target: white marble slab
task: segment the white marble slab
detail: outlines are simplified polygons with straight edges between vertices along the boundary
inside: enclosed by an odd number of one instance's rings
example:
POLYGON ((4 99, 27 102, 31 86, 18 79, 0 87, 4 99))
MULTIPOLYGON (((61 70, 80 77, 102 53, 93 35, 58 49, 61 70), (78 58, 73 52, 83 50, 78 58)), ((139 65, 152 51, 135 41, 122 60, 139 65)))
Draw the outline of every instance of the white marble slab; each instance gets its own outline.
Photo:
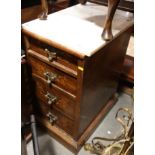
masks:
MULTIPOLYGON (((52 41, 73 51, 78 53, 82 55, 90 56, 99 49, 104 46, 105 42, 101 37, 104 22, 107 11, 107 7, 88 2, 84 5, 79 4, 74 6, 52 14, 48 15, 48 19, 44 21, 42 21, 38 19, 28 22, 22 25, 22 28, 44 38, 52 41)), ((113 23, 113 29, 112 29, 114 36, 133 21, 133 19, 129 20, 129 18, 124 16, 127 14, 123 11, 118 10, 115 15, 113 23)))

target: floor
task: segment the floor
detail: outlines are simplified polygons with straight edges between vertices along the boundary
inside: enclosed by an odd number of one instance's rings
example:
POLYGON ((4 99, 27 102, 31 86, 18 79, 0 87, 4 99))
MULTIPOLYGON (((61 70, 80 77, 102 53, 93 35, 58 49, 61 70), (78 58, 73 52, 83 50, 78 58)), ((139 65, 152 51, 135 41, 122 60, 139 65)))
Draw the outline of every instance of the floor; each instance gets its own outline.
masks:
MULTIPOLYGON (((87 142, 89 142, 93 139, 92 138, 96 136, 113 138, 120 134, 122 128, 121 127, 116 121, 115 118, 116 111, 121 107, 125 107, 131 109, 133 112, 133 102, 131 96, 128 95, 123 93, 119 95, 119 98, 117 102, 106 116, 98 127, 88 140, 87 142)), ((40 155, 75 155, 67 149, 57 141, 48 135, 39 131, 38 134, 38 138, 40 151, 40 155)), ((32 141, 30 141, 27 146, 27 149, 28 155, 34 155, 33 150, 32 141)), ((91 154, 83 149, 85 148, 83 148, 79 151, 78 155, 89 155, 91 154)))

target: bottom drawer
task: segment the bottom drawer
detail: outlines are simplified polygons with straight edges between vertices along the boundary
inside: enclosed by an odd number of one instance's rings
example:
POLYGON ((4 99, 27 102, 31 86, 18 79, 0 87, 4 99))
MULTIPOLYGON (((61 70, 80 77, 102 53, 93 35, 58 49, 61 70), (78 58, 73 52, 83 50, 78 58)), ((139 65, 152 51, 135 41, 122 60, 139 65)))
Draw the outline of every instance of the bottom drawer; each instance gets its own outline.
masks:
POLYGON ((74 130, 74 122, 68 118, 66 117, 61 113, 54 109, 52 109, 48 106, 45 106, 45 103, 41 102, 43 101, 38 101, 38 104, 36 106, 36 111, 38 116, 42 118, 46 121, 47 121, 51 124, 51 128, 53 126, 57 126, 62 129, 70 135, 73 136, 74 130))

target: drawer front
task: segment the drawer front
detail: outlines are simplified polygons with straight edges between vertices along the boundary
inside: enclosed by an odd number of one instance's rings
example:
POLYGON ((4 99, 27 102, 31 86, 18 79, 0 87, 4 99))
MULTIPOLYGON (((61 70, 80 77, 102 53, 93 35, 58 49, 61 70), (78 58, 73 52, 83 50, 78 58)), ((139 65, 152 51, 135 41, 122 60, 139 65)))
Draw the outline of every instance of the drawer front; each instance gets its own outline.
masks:
POLYGON ((32 74, 37 75, 41 77, 46 80, 46 82, 49 86, 53 84, 54 84, 65 90, 74 95, 76 95, 77 85, 77 79, 59 70, 54 68, 55 67, 52 67, 45 63, 32 56, 28 56, 28 62, 31 66, 32 72, 32 74))
POLYGON ((30 49, 31 49, 44 56, 48 58, 48 61, 53 62, 51 61, 56 61, 56 62, 61 64, 77 72, 77 58, 74 56, 60 50, 56 48, 50 46, 45 43, 35 39, 31 38, 29 38, 30 45, 30 49))
POLYGON ((60 128, 72 136, 73 136, 74 126, 74 122, 68 118, 66 117, 61 113, 56 110, 52 109, 51 109, 47 106, 44 105, 46 104, 41 101, 38 101, 38 104, 36 108, 37 112, 37 115, 42 118, 46 121, 51 124, 51 128, 52 126, 56 126, 60 128))
POLYGON ((52 87, 47 86, 45 82, 40 78, 35 76, 33 76, 33 77, 35 84, 36 92, 36 96, 41 100, 47 105, 54 109, 56 109, 60 111, 65 115, 71 119, 74 120, 75 110, 75 102, 73 98, 55 87, 54 86, 52 87))

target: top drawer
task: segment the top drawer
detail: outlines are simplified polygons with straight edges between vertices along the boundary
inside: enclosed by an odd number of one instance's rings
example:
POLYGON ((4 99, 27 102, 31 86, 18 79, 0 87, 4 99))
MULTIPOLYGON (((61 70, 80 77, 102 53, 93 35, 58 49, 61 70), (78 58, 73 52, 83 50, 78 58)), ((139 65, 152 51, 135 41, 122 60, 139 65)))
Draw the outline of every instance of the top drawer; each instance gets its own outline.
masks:
POLYGON ((76 72, 77 72, 77 58, 74 56, 67 53, 63 51, 53 47, 45 43, 35 39, 31 38, 29 38, 29 42, 30 44, 29 48, 41 55, 46 57, 49 62, 56 62, 62 65, 63 66, 67 67, 71 69, 76 72))

